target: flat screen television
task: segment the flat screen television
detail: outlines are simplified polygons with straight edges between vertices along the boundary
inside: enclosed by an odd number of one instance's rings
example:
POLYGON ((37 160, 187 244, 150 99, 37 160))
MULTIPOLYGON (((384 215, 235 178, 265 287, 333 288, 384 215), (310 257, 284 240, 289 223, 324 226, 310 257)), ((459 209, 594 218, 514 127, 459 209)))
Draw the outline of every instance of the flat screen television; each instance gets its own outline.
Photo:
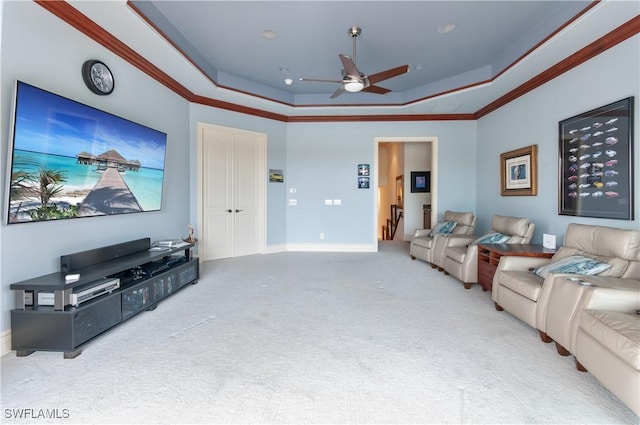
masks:
POLYGON ((8 187, 6 193, 6 220, 8 224, 155 211, 161 210, 167 134, 17 80, 14 94, 8 160, 8 187))

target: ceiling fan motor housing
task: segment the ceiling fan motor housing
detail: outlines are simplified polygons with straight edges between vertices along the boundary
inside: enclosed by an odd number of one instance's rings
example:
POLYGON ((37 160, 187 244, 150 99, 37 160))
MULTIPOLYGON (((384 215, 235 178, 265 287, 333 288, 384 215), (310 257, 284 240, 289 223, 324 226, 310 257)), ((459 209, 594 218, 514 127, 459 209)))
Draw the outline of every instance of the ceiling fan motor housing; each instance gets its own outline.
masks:
POLYGON ((348 30, 348 35, 349 35, 354 38, 360 35, 361 33, 361 28, 354 26, 348 30))

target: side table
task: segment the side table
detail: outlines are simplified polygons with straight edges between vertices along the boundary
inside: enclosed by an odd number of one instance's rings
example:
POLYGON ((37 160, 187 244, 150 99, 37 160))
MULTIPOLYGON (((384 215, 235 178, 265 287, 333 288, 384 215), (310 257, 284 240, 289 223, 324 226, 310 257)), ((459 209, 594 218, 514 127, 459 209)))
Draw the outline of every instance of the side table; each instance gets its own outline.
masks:
POLYGON ((517 256, 532 257, 551 258, 557 251, 546 248, 539 244, 478 244, 478 282, 482 287, 484 292, 491 289, 494 275, 497 267, 502 256, 517 256))

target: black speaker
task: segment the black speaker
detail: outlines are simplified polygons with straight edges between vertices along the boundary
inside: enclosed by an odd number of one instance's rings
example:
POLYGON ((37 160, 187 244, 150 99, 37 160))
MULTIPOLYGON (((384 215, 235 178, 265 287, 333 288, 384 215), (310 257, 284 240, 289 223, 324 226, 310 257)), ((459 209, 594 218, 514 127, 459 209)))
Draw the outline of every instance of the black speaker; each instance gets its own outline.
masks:
POLYGON ((111 260, 138 252, 148 250, 151 244, 149 237, 117 244, 99 248, 60 256, 60 271, 64 273, 70 272, 92 265, 111 260))

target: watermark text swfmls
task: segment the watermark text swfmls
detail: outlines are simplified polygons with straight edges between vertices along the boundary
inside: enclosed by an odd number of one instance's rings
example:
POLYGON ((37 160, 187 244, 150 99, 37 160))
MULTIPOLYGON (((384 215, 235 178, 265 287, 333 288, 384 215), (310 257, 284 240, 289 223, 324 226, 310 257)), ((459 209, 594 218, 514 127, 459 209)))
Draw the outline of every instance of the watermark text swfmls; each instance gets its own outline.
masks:
POLYGON ((7 419, 66 419, 70 418, 70 410, 65 408, 60 409, 56 408, 49 409, 47 408, 4 408, 4 418, 7 419))

